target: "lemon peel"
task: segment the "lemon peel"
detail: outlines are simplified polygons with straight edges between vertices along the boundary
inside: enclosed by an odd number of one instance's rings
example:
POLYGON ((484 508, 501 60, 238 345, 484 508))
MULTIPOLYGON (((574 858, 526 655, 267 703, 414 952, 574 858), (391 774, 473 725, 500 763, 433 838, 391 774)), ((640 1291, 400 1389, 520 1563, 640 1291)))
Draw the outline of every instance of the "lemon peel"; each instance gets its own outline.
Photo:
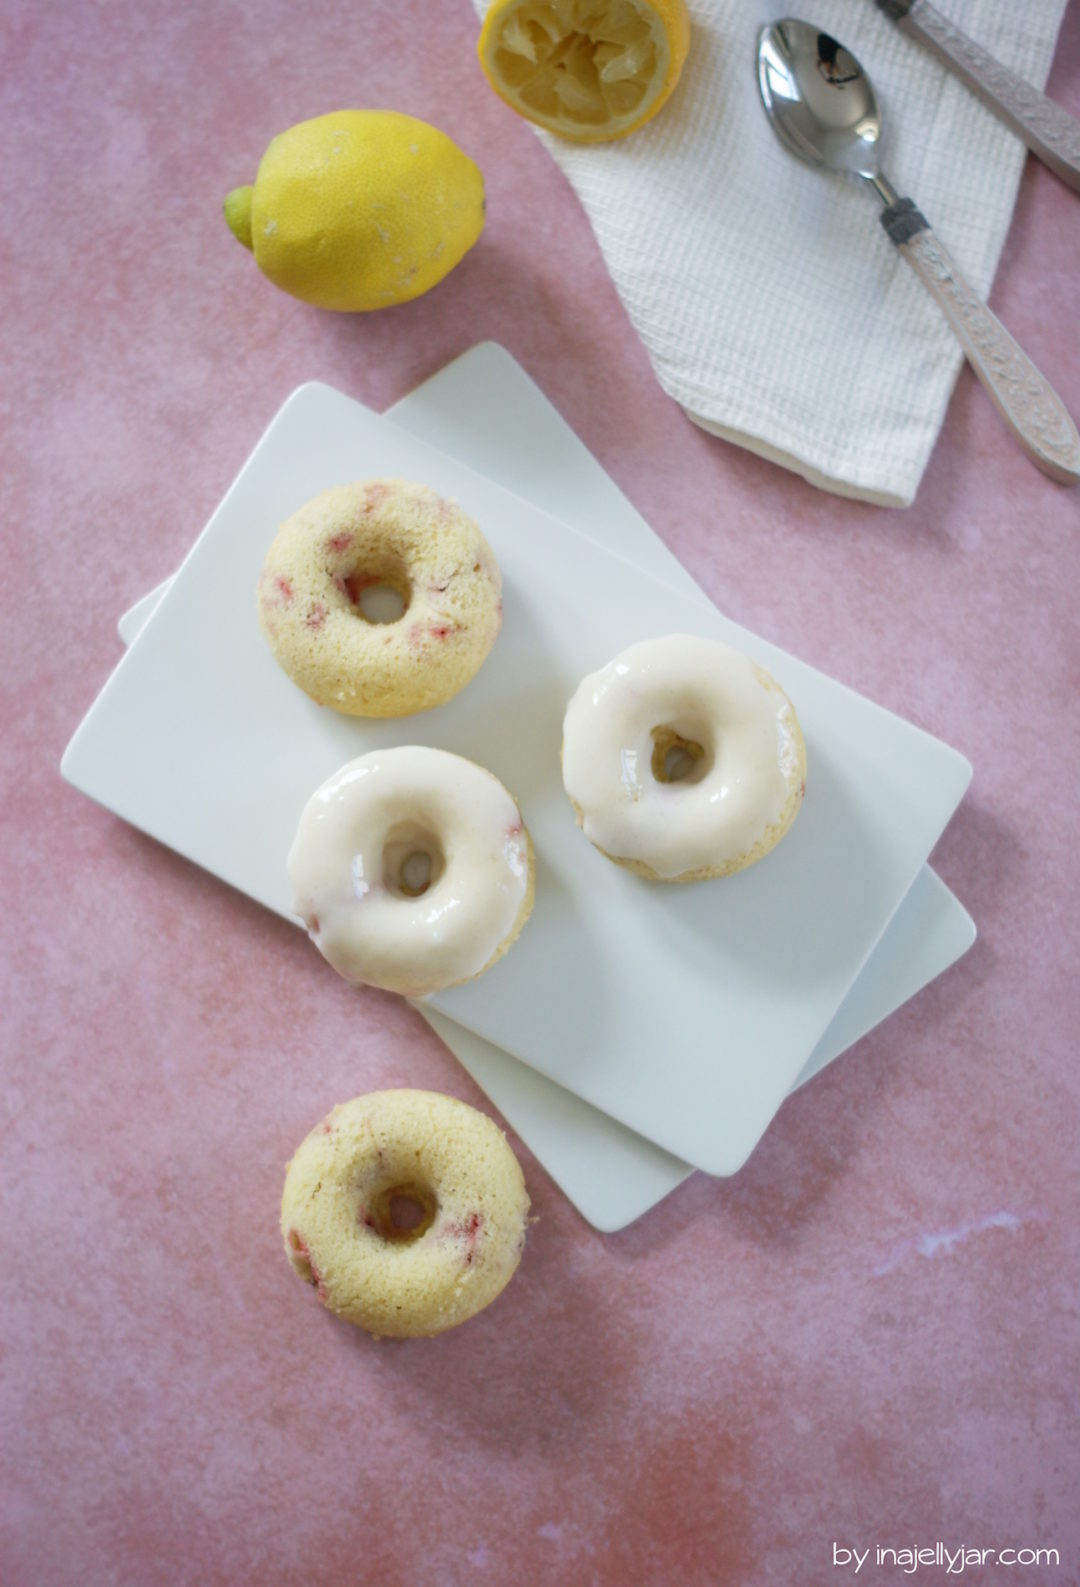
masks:
POLYGON ((233 235, 249 250, 253 250, 251 219, 252 200, 254 188, 251 184, 233 190, 225 198, 223 207, 225 219, 233 235))
POLYGON ((238 240, 251 249, 261 272, 286 292, 314 306, 346 312, 368 311, 409 301, 436 286, 475 244, 485 224, 484 183, 478 167, 444 132, 420 120, 394 111, 346 110, 303 121, 274 138, 264 152, 253 186, 235 188, 225 200, 225 220, 238 240))

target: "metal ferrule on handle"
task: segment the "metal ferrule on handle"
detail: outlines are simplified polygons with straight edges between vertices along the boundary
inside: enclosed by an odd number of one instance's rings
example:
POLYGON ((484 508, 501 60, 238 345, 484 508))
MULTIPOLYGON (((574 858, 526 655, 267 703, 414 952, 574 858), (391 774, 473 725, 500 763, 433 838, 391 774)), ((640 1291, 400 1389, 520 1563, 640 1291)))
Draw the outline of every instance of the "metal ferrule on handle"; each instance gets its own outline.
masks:
POLYGON ((899 247, 906 243, 919 232, 929 230, 929 224, 925 217, 910 198, 898 198, 881 212, 880 220, 891 241, 899 247))

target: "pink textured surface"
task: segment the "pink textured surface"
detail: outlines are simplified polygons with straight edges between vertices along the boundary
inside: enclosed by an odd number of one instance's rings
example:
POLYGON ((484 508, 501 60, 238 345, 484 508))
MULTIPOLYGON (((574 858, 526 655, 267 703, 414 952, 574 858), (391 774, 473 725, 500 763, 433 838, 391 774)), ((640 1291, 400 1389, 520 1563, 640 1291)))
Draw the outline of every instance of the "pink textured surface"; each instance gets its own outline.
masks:
MULTIPOLYGON (((963 375, 916 506, 902 515, 838 501, 695 430, 655 386, 572 195, 541 147, 479 80, 468 0, 240 5, 68 4, 6 9, 4 208, 7 496, 3 628, 4 1011, 0 1576, 5 1587, 219 1584, 796 1584, 833 1581, 832 1543, 1058 1547, 1061 1569, 967 1572, 965 1580, 1076 1581, 1080 1534, 1075 934, 1080 499, 1044 482, 1009 441, 973 377, 963 375), (507 346, 721 607, 743 622, 958 746, 975 763, 975 784, 934 859, 982 930, 971 955, 786 1106, 743 1174, 727 1184, 697 1176, 631 1231, 605 1238, 585 1226, 518 1142, 538 1217, 519 1276, 489 1312, 441 1341, 373 1344, 327 1316, 287 1269, 275 1222, 284 1164, 299 1138, 333 1103, 370 1088, 413 1083, 483 1102, 446 1050, 405 1005, 339 984, 299 934, 84 801, 58 779, 61 750, 118 656, 115 616, 174 568, 288 390, 320 378, 381 409, 478 339, 507 346), (482 163, 490 215, 483 241, 439 290, 406 308, 354 319, 317 313, 273 290, 227 234, 218 207, 276 131, 305 116, 350 104, 387 105, 433 120, 482 163)), ((1080 414, 1080 200, 1030 162, 993 303, 1080 414)), ((1080 114, 1080 7, 1071 6, 1050 90, 1080 114)))

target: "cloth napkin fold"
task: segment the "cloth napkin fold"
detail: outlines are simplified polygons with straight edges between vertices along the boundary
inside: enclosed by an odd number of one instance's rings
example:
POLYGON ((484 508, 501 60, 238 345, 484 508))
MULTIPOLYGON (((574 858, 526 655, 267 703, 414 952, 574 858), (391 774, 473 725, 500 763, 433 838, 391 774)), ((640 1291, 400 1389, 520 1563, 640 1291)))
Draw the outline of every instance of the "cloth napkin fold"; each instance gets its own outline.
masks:
MULTIPOLYGON (((644 343, 661 385, 701 427, 792 469, 823 489, 895 507, 911 503, 942 424, 963 355, 945 320, 878 224, 879 201, 863 181, 809 168, 783 150, 764 114, 757 91, 755 62, 758 27, 787 13, 763 0, 696 0, 689 60, 676 93, 652 123, 622 141, 581 147, 537 131, 579 195, 631 321, 644 343)), ((871 0, 806 0, 805 17, 852 49, 875 85, 883 118, 882 167, 899 192, 914 199, 977 291, 988 293, 1010 222, 1027 149, 927 51, 884 17, 871 0)), ((1034 85, 1045 85, 1066 0, 934 0, 937 8, 1034 85)), ((488 0, 473 0, 482 16, 488 0)))

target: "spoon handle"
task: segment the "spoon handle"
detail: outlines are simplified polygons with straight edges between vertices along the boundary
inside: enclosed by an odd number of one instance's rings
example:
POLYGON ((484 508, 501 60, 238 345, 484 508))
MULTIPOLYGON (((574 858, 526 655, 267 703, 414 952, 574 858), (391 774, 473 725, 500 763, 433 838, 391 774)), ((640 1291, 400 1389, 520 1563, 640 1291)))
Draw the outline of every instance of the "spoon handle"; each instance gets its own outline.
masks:
POLYGON ((1080 481, 1080 434, 1059 396, 956 267, 948 253, 911 200, 901 198, 882 212, 882 225, 944 313, 962 345, 968 359, 998 411, 1029 457, 1045 474, 1059 483, 1072 485, 1080 481))
POLYGON ((1028 148, 1073 189, 1080 191, 1080 122, 1015 73, 945 18, 926 0, 877 0, 879 7, 938 56, 987 106, 1027 144, 1028 148))

